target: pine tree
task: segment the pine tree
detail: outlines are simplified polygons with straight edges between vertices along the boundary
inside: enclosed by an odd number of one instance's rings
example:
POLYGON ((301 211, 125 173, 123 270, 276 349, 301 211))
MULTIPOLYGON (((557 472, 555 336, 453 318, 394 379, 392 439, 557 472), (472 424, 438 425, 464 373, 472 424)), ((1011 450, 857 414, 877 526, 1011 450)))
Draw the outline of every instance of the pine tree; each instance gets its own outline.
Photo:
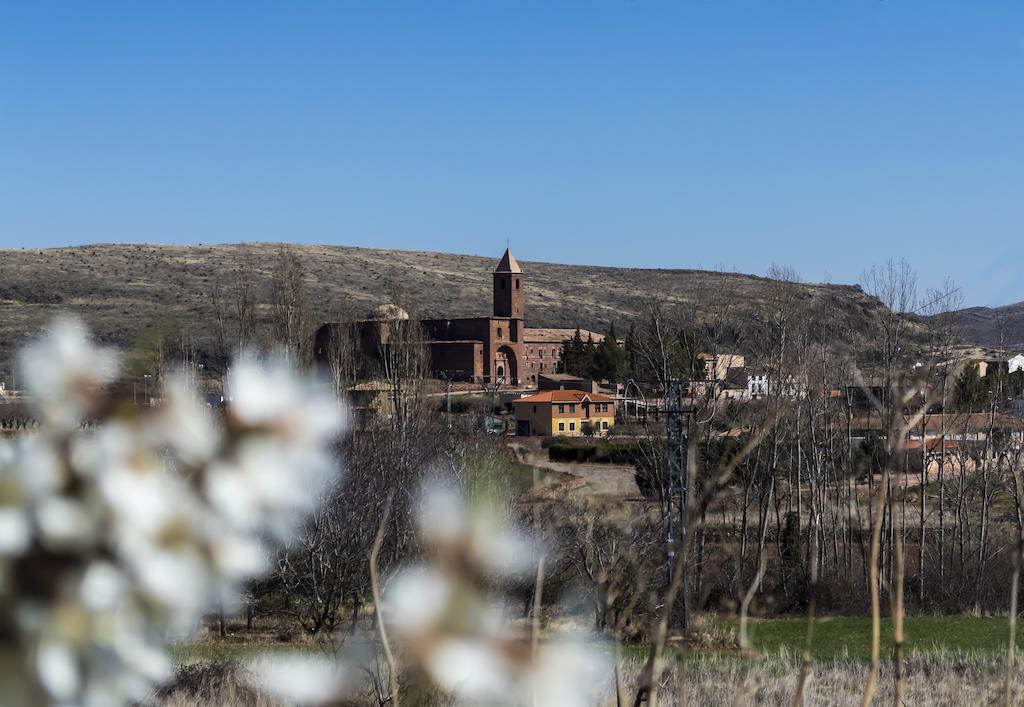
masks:
POLYGON ((562 347, 560 361, 560 368, 562 372, 572 375, 580 375, 580 370, 586 364, 585 360, 586 348, 582 338, 580 329, 578 327, 573 336, 564 342, 562 347))
POLYGON ((619 381, 625 373, 627 362, 627 351, 618 343, 613 322, 609 328, 608 332, 601 344, 596 349, 594 364, 594 378, 601 380, 619 381))
POLYGON ((580 372, 573 374, 581 377, 593 379, 598 378, 597 361, 597 348, 592 336, 589 332, 587 339, 584 345, 583 354, 579 368, 580 372))
POLYGON ((988 401, 990 394, 986 381, 982 378, 978 365, 974 363, 969 363, 958 378, 955 385, 955 401, 959 411, 972 412, 981 410, 988 401))

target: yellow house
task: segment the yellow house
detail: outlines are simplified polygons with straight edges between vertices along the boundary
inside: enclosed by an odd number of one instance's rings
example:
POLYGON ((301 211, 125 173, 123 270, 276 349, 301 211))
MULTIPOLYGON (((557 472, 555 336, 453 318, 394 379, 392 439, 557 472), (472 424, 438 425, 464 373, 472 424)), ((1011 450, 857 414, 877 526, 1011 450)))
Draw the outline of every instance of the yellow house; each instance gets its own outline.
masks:
POLYGON ((549 390, 513 401, 517 434, 524 436, 555 436, 606 435, 615 423, 615 399, 601 394, 575 390, 549 390))

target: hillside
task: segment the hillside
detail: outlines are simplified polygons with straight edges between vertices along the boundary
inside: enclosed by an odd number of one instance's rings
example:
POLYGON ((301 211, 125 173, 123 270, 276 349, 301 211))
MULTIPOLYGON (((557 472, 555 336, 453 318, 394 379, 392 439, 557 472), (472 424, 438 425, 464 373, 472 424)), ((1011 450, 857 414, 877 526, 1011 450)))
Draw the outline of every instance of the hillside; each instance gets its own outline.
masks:
POLYGON ((942 326, 951 326, 966 340, 972 343, 988 347, 1017 351, 1024 350, 1024 301, 1014 304, 997 307, 972 307, 933 317, 931 321, 942 326))
MULTIPOLYGON (((102 340, 127 347, 154 321, 173 318, 194 337, 201 351, 212 343, 212 287, 247 258, 254 266, 256 296, 265 317, 269 310, 271 276, 281 244, 237 244, 204 246, 102 245, 53 249, 0 249, 0 380, 9 379, 12 355, 18 344, 59 311, 70 311, 83 317, 102 340)), ((730 319, 749 318, 769 293, 772 281, 757 276, 692 270, 610 268, 521 261, 525 274, 527 326, 579 326, 604 331, 612 320, 623 330, 657 301, 669 308, 681 306, 699 316, 728 307, 730 319)), ((330 246, 296 245, 287 247, 301 259, 318 321, 337 319, 347 313, 359 315, 395 297, 419 316, 475 316, 489 314, 491 273, 500 253, 489 257, 330 246)), ((830 309, 838 326, 867 333, 880 304, 856 287, 835 285, 798 285, 800 298, 830 309)))

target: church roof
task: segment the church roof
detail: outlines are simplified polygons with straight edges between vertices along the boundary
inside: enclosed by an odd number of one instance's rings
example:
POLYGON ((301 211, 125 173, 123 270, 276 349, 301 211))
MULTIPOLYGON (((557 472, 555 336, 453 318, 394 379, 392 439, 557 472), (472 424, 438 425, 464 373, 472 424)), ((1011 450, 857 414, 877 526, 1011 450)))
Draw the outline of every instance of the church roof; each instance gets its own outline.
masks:
MULTIPOLYGON (((571 338, 575 335, 576 328, 525 328, 523 334, 523 341, 529 343, 562 343, 571 338)), ((596 343, 600 343, 606 337, 602 334, 584 329, 580 329, 581 337, 585 343, 589 336, 596 343)))
POLYGON ((515 258, 511 253, 510 249, 506 249, 504 254, 494 272, 522 273, 522 270, 515 258))

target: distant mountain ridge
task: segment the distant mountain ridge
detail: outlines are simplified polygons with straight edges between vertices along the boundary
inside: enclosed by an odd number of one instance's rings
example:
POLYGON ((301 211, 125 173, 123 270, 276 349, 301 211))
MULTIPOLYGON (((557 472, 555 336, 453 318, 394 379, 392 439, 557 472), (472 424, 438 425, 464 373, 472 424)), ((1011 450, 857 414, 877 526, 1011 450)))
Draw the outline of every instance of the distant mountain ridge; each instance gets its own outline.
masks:
MULTIPOLYGON (((102 340, 128 346, 153 319, 171 314, 186 326, 201 350, 212 345, 214 309, 212 299, 213 286, 246 260, 252 263, 254 292, 263 318, 270 312, 270 280, 279 251, 286 247, 301 260, 317 321, 362 315, 376 306, 396 298, 417 317, 459 317, 488 315, 491 310, 491 274, 502 252, 481 256, 334 246, 253 243, 205 246, 107 244, 51 249, 0 249, 0 380, 10 376, 13 350, 58 312, 68 311, 83 317, 102 340)), ((581 327, 604 332, 612 321, 622 332, 657 301, 668 308, 682 307, 698 317, 728 307, 730 317, 754 317, 773 281, 753 275, 695 270, 619 268, 520 261, 524 271, 525 315, 528 327, 581 327)), ((867 332, 881 305, 855 285, 794 284, 803 300, 829 307, 839 326, 867 332)))
POLYGON ((952 327, 971 343, 996 349, 1024 351, 1024 301, 997 307, 971 307, 931 317, 926 320, 940 325, 952 327))

